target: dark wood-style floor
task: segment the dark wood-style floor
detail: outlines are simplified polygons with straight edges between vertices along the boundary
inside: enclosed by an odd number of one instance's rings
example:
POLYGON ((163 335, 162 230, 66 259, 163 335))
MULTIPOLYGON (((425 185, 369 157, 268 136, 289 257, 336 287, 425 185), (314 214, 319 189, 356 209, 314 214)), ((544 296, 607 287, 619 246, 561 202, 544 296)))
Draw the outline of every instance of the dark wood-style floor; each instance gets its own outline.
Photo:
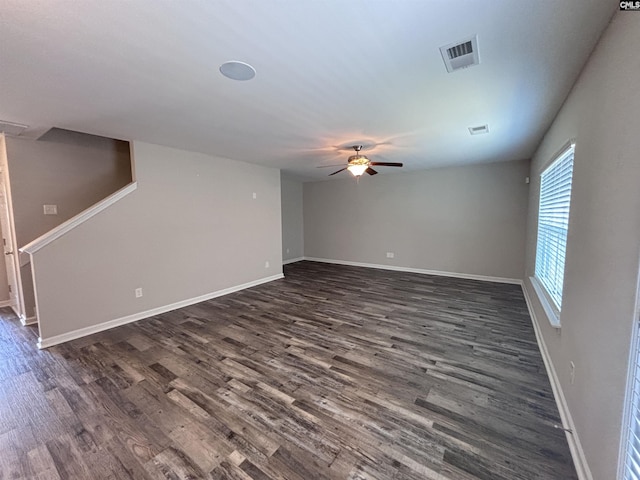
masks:
POLYGON ((0 323, 0 479, 170 479, 201 478, 245 480, 378 479, 499 480, 576 479, 564 433, 553 426, 560 423, 520 286, 303 262, 287 266, 284 279, 41 351, 35 349, 36 330, 22 326, 5 308, 0 323))

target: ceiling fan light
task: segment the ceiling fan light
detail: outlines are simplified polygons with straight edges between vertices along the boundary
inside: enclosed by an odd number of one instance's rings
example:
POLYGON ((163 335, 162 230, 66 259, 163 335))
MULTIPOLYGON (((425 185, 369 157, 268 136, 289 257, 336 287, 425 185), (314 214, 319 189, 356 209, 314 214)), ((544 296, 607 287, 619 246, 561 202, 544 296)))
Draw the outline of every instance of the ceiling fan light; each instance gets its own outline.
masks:
POLYGON ((347 168, 352 175, 356 177, 360 176, 365 172, 368 167, 368 165, 349 165, 347 168))

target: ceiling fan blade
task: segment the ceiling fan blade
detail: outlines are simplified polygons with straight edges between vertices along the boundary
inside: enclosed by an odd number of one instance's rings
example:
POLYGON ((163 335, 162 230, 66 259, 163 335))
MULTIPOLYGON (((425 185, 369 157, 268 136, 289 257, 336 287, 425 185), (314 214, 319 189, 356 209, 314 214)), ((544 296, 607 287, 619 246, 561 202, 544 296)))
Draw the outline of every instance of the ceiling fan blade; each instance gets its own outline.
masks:
POLYGON ((342 166, 346 165, 343 163, 341 163, 339 164, 324 165, 318 166, 315 168, 324 168, 333 167, 342 166))
POLYGON ((370 165, 379 166, 385 166, 398 167, 402 167, 403 165, 403 163, 393 162, 370 162, 370 165))
POLYGON ((374 175, 378 173, 378 172, 373 169, 369 167, 365 170, 366 173, 370 175, 374 175))
POLYGON ((343 171, 347 169, 347 167, 346 167, 329 174, 329 176, 330 176, 334 175, 343 171))

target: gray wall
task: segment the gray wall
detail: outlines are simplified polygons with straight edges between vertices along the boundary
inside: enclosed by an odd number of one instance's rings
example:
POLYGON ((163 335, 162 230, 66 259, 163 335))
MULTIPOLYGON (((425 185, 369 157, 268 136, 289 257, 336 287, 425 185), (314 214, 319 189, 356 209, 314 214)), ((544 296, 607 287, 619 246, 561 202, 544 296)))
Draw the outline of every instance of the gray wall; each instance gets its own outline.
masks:
POLYGON ((281 235, 280 175, 278 170, 134 141, 133 148, 138 189, 37 252, 33 255, 41 337, 44 339, 215 292, 282 273, 281 235), (143 288, 143 297, 135 299, 135 288, 143 288))
MULTIPOLYGON (((128 143, 73 132, 57 131, 56 136, 50 135, 51 141, 38 141, 7 137, 6 144, 13 205, 14 219, 18 249, 131 182, 131 167, 128 143), (43 215, 44 204, 55 204, 58 208, 58 215, 43 215)), ((22 284, 27 318, 33 316, 35 303, 30 265, 21 267, 22 284)))
POLYGON ((304 224, 305 256, 318 258, 395 266, 464 274, 521 279, 524 271, 524 252, 528 191, 524 178, 530 173, 528 160, 403 173, 385 173, 356 180, 348 174, 341 180, 304 183, 304 224), (395 258, 388 259, 385 252, 394 252, 395 258))
POLYGON ((638 275, 640 236, 640 136, 637 129, 640 109, 640 63, 637 48, 640 43, 640 15, 620 11, 604 35, 566 102, 540 146, 532 162, 532 186, 530 198, 526 269, 527 277, 534 273, 539 174, 566 141, 575 137, 576 145, 561 329, 558 333, 550 325, 528 279, 525 284, 534 302, 534 310, 594 479, 615 479, 628 358, 638 275), (576 363, 575 384, 569 382, 569 361, 576 363))
POLYGON ((284 261, 301 258, 304 254, 304 234, 303 211, 303 186, 302 182, 281 175, 281 193, 282 215, 282 257, 284 261))

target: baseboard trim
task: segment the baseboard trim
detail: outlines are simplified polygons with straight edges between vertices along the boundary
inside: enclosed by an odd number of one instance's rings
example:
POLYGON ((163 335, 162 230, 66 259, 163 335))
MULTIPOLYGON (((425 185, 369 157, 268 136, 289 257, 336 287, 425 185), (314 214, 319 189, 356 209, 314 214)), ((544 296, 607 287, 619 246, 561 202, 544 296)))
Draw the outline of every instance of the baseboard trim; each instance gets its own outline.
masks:
POLYGON ((294 263, 305 260, 305 257, 298 257, 293 259, 285 260, 283 261, 283 265, 294 263))
POLYGON ((594 480, 589 467, 565 397, 554 366, 546 346, 531 300, 531 296, 528 290, 525 282, 523 282, 522 289, 533 326, 536 338, 556 402, 562 422, 562 427, 571 431, 565 433, 577 474, 580 480, 594 480))
POLYGON ((9 307, 13 306, 11 300, 6 300, 4 301, 0 301, 0 308, 9 307))
POLYGON ((284 274, 278 274, 235 286, 213 292, 152 309, 105 322, 47 338, 39 338, 37 345, 39 349, 44 349, 62 343, 130 323, 181 308, 205 301, 276 280, 284 278, 284 274))
POLYGON ((20 315, 20 320, 22 325, 25 326, 29 325, 36 324, 38 321, 36 316, 26 317, 24 315, 20 315))
POLYGON ((478 275, 474 274, 467 274, 455 272, 451 272, 396 266, 365 263, 340 260, 327 259, 314 257, 303 257, 302 260, 312 261, 326 263, 360 267, 382 269, 387 270, 430 275, 450 277, 475 280, 485 281, 497 283, 502 283, 522 285, 522 279, 478 275))

